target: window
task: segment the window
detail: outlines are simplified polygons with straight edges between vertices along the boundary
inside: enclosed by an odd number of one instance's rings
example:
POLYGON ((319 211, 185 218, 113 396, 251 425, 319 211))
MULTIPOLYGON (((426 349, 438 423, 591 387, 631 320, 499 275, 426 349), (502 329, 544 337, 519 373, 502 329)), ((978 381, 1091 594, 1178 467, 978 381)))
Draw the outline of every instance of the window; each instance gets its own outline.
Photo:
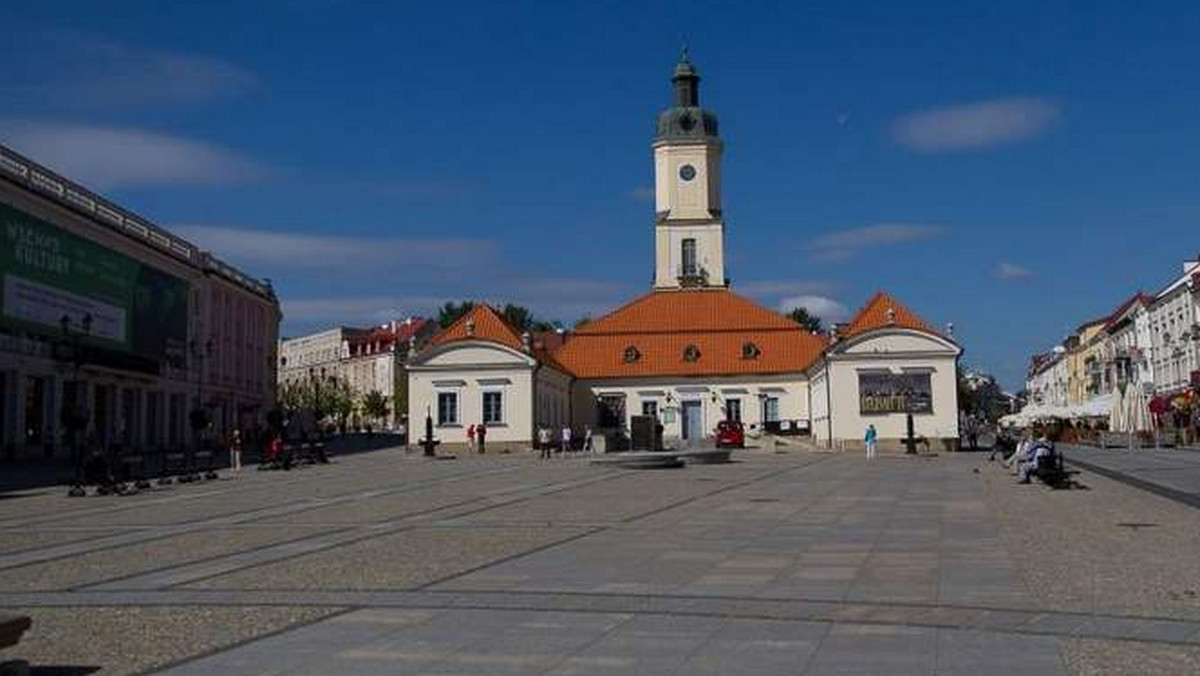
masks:
POLYGON ((654 400, 642 401, 642 415, 658 417, 658 402, 654 400))
POLYGON ((740 398, 726 398, 725 412, 726 420, 737 422, 741 422, 741 402, 740 398))
POLYGON ((629 364, 637 363, 640 359, 640 353, 635 346, 630 345, 625 348, 623 358, 624 363, 629 364))
POLYGON ((745 342, 742 347, 742 359, 756 359, 761 353, 761 351, 755 343, 751 342, 745 342))
POLYGON ((681 245, 682 261, 682 274, 685 276, 695 276, 697 273, 696 240, 691 238, 682 239, 681 245))
POLYGON ((597 401, 598 410, 597 415, 600 427, 605 428, 620 428, 624 426, 625 418, 625 397, 622 395, 601 395, 597 401))
POLYGON ((498 424, 503 422, 502 397, 502 392, 483 392, 483 420, 484 424, 498 424))
POLYGON ((438 425, 453 425, 458 424, 459 419, 457 402, 458 396, 456 392, 439 392, 437 396, 437 413, 438 425))
POLYGON ((767 397, 763 399, 763 422, 779 422, 779 401, 778 397, 767 397))
POLYGON ((683 358, 685 362, 692 363, 697 362, 701 356, 698 348, 693 344, 689 344, 685 349, 683 353, 683 358))

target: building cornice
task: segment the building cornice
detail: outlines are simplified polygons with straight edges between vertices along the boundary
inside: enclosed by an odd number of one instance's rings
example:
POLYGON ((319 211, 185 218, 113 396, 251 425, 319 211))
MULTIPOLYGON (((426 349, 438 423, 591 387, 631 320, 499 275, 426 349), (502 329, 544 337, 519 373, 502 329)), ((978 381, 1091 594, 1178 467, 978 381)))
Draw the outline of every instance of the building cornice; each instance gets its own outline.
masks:
POLYGON ((14 184, 73 212, 87 217, 90 221, 155 251, 172 257, 201 272, 215 274, 257 295, 277 303, 274 292, 269 283, 253 278, 180 237, 39 164, 0 143, 0 176, 14 184))

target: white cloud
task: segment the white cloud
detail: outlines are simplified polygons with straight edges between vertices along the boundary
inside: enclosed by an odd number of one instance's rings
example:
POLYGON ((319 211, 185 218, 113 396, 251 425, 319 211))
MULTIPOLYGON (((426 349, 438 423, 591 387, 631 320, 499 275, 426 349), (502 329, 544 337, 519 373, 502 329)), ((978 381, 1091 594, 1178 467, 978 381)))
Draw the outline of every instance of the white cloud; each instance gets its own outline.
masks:
POLYGON ((882 223, 838 231, 816 238, 807 247, 813 259, 820 261, 839 261, 848 259, 865 249, 932 239, 944 235, 944 228, 932 225, 901 223, 882 223))
POLYGON ((782 299, 779 306, 781 312, 787 313, 796 308, 804 308, 810 314, 819 318, 826 324, 842 321, 849 316, 849 311, 846 306, 828 297, 816 295, 801 295, 782 299))
POLYGON ((620 284, 602 280, 578 278, 510 278, 489 281, 464 279, 450 284, 439 284, 437 293, 419 293, 411 295, 356 295, 295 298, 284 297, 282 304, 287 332, 292 334, 340 324, 364 326, 403 316, 416 315, 435 316, 439 307, 448 301, 472 300, 491 303, 497 306, 509 303, 525 306, 541 319, 560 320, 569 324, 583 315, 595 316, 612 309, 633 291, 620 284))
POLYGON ((433 268, 462 268, 492 258, 496 248, 490 240, 465 238, 398 238, 345 236, 240 228, 216 225, 182 224, 170 228, 175 232, 223 258, 227 258, 241 265, 283 268, 288 270, 307 269, 333 269, 339 272, 373 274, 406 267, 433 268))
POLYGON ((627 196, 631 199, 642 202, 653 202, 655 199, 655 188, 648 186, 641 186, 634 188, 627 193, 627 196))
POLYGON ((253 73, 230 62, 205 56, 178 52, 151 50, 128 46, 72 31, 52 31, 22 36, 16 47, 37 55, 13 63, 0 78, 0 91, 19 95, 24 103, 44 103, 60 106, 64 104, 87 108, 127 108, 151 105, 193 105, 231 97, 258 85, 258 80, 253 73))
POLYGON ((765 298, 810 294, 827 293, 833 289, 836 284, 827 280, 781 280, 760 280, 738 283, 736 287, 736 291, 752 297, 765 298))
POLYGON ((342 325, 363 326, 375 324, 396 318, 413 315, 432 315, 445 300, 430 296, 348 296, 350 297, 284 298, 281 302, 285 325, 299 330, 342 325))
POLYGON ((1020 141, 1038 135, 1046 130, 1059 118, 1060 110, 1054 103, 1039 98, 1002 98, 961 105, 932 108, 915 112, 899 118, 892 125, 893 138, 901 145, 920 152, 932 153, 970 150, 1020 141))
POLYGON ((1035 274, 1031 270, 1015 264, 1004 262, 998 265, 995 270, 995 275, 1001 279, 1020 279, 1032 277, 1035 274))
POLYGON ((149 185, 226 185, 261 179, 269 174, 265 167, 225 149, 207 143, 137 128, 108 127, 74 124, 33 122, 25 120, 0 119, 0 138, 13 147, 68 177, 98 190, 149 185))

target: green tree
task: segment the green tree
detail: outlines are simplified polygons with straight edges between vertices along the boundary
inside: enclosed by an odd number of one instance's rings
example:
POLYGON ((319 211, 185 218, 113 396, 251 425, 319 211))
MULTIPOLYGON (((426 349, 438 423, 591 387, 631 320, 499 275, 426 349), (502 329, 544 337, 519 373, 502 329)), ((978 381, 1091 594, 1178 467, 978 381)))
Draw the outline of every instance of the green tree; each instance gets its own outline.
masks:
POLYGON ((534 322, 534 318, 532 312, 527 308, 509 303, 504 306, 502 310, 502 314, 509 323, 516 328, 523 331, 530 330, 534 322))
POLYGON ((809 313, 807 309, 803 307, 796 307, 787 314, 789 318, 811 332, 822 332, 822 323, 820 318, 809 313))
POLYGON ((472 301, 462 301, 461 303, 447 302, 438 310, 438 322, 442 329, 446 328, 473 309, 476 304, 472 301))
POLYGON ((365 416, 377 422, 385 418, 388 414, 388 403, 387 399, 383 394, 376 390, 372 390, 365 395, 362 402, 362 409, 365 416))

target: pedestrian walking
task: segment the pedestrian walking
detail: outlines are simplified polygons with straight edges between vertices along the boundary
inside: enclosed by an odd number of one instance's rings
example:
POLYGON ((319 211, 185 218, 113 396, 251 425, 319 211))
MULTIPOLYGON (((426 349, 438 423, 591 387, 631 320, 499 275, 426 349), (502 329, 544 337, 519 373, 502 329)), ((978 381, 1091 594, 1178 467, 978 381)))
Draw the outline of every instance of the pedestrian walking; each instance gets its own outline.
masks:
POLYGON ((874 459, 876 454, 877 438, 877 432, 875 427, 873 424, 869 424, 866 430, 865 437, 865 442, 868 460, 874 459))
POLYGON ((572 430, 568 425, 564 425, 561 431, 561 451, 564 455, 570 451, 572 436, 572 430))
POLYGON ((485 443, 487 432, 487 427, 483 424, 481 424, 476 427, 475 432, 477 439, 477 447, 478 453, 482 454, 485 453, 485 443))
POLYGON ((584 452, 590 454, 594 452, 593 438, 593 434, 590 426, 585 426, 583 449, 584 452))
POLYGON ((550 457, 551 447, 551 430, 547 427, 543 425, 539 426, 537 439, 538 443, 540 459, 546 459, 550 457))
POLYGON ((242 442, 240 430, 234 428, 229 446, 230 458, 230 466, 232 471, 239 472, 241 468, 242 442))
POLYGON ((476 449, 476 424, 470 424, 467 430, 468 452, 474 452, 476 449))

